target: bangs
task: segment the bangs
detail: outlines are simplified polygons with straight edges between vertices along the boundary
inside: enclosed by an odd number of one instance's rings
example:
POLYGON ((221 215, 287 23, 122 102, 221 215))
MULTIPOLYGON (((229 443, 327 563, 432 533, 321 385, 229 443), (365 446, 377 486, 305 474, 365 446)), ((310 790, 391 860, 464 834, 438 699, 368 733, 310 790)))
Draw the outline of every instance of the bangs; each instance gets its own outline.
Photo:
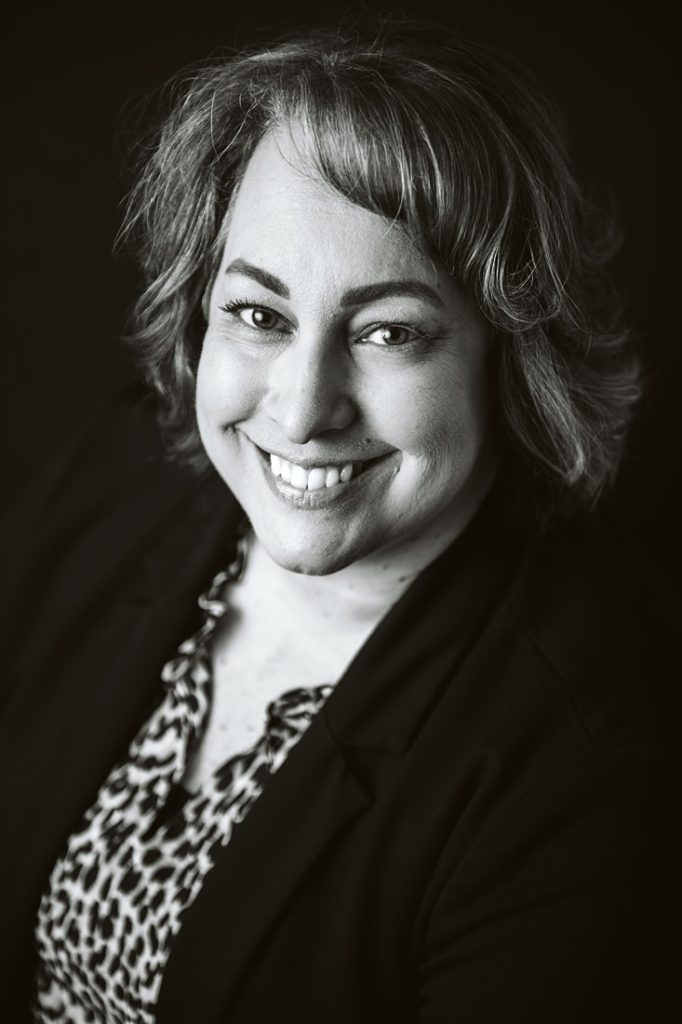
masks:
POLYGON ((510 196, 504 194, 504 175, 497 173, 498 160, 484 136, 467 125, 466 109, 451 110, 447 126, 443 124, 443 103, 436 113, 419 88, 406 95, 404 78, 399 89, 393 87, 386 69, 380 78, 369 71, 359 80, 357 67, 351 75, 300 76, 297 90, 274 112, 274 120, 302 127, 296 141, 305 159, 333 189, 353 203, 401 225, 416 246, 427 255, 439 259, 451 274, 465 283, 483 252, 490 251, 511 204, 510 196))

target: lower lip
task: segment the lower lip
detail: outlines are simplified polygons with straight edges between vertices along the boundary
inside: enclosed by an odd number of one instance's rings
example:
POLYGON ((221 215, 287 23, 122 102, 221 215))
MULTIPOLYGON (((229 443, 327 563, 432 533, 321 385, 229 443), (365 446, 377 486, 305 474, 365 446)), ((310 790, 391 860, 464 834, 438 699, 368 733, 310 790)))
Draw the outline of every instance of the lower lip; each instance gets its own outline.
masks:
POLYGON ((270 489, 278 498, 299 509, 315 510, 336 507, 361 495, 365 488, 388 478, 396 473, 398 468, 399 453, 395 450, 374 460, 356 476, 351 477, 349 481, 311 491, 294 488, 272 473, 269 456, 254 445, 259 460, 263 469, 267 483, 270 489))

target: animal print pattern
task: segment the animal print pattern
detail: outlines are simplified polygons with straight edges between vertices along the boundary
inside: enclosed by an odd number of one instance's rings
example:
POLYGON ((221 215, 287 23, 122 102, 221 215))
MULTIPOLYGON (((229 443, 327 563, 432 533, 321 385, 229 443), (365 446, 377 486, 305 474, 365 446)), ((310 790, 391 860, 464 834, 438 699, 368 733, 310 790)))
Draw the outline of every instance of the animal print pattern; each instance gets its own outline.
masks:
POLYGON ((202 625, 162 669, 165 697, 131 744, 127 758, 113 769, 53 870, 40 905, 36 933, 38 964, 33 1012, 35 1022, 67 1024, 153 1024, 165 964, 185 913, 199 894, 206 877, 273 772, 279 769, 333 689, 331 685, 290 690, 268 705, 264 732, 252 749, 231 759, 174 813, 168 813, 186 769, 189 753, 204 729, 210 705, 211 667, 210 642, 217 624, 228 608, 224 590, 243 572, 246 540, 242 533, 233 562, 216 576, 198 603, 203 612, 202 625))

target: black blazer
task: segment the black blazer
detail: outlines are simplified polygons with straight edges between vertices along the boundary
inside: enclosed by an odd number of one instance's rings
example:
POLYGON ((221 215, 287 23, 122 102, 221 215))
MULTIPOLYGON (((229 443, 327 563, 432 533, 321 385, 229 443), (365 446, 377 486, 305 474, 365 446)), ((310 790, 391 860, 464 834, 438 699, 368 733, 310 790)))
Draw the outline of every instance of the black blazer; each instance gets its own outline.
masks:
MULTIPOLYGON (((631 993, 637 866, 647 804, 649 729, 638 686, 646 678, 650 638, 635 579, 595 528, 573 526, 539 542, 513 517, 499 484, 465 533, 423 573, 375 631, 280 772, 272 777, 189 910, 166 967, 157 1024, 287 1021, 392 1024, 625 1021, 635 1018, 631 993)), ((0 740, 3 840, 1 998, 7 1004, 3 1020, 28 1021, 36 907, 53 862, 109 771, 161 694, 159 669, 196 624, 196 597, 223 562, 242 513, 221 482, 209 474, 200 481, 164 460, 147 401, 122 420, 100 420, 45 472, 5 528, 4 677, 0 740)))

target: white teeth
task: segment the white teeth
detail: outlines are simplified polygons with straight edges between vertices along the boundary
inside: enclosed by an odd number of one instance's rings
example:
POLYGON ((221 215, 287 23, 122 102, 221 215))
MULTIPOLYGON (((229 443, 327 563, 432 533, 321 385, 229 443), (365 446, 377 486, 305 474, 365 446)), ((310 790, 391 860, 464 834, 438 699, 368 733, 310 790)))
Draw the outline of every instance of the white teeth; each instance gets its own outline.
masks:
POLYGON ((294 464, 291 471, 291 477, 290 479, 291 485, 298 489, 305 490, 308 482, 308 472, 302 467, 294 464))
POLYGON ((312 491, 321 489, 326 486, 326 482, 327 470, 324 468, 314 468, 308 473, 307 489, 312 491))
POLYGON ((348 463, 341 466, 321 466, 307 470, 276 455, 270 454, 270 461, 271 469, 275 477, 279 477, 287 483, 299 490, 306 490, 313 491, 335 486, 340 482, 348 482, 354 474, 354 467, 352 463, 348 463))

